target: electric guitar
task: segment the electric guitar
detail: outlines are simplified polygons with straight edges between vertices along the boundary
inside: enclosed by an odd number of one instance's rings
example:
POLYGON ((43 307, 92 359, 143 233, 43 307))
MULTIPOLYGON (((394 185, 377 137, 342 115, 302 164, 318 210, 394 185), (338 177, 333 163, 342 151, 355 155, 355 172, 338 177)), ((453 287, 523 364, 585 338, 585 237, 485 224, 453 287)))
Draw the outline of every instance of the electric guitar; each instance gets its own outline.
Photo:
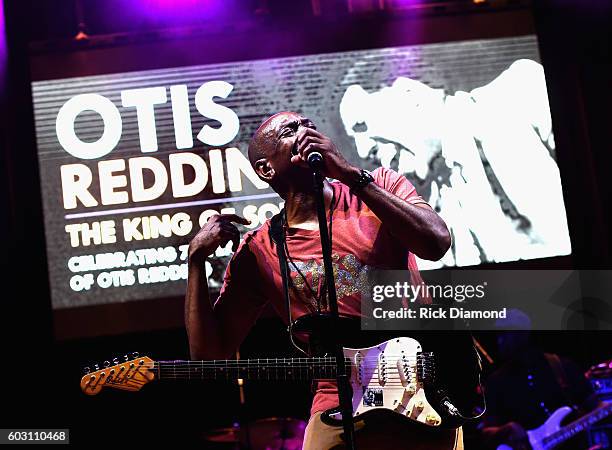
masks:
POLYGON ((560 425, 564 418, 572 412, 572 408, 565 406, 557 409, 546 421, 543 425, 538 428, 527 431, 528 438, 530 447, 525 447, 524 445, 514 446, 503 444, 497 447, 497 450, 521 450, 524 448, 529 448, 536 450, 548 450, 553 449, 597 422, 602 420, 612 414, 612 403, 605 403, 586 415, 563 427, 560 425))
MULTIPOLYGON (((424 426, 456 428, 469 419, 476 418, 470 411, 462 411, 461 403, 453 403, 446 390, 439 382, 436 371, 437 359, 433 352, 424 352, 418 340, 406 337, 398 337, 370 347, 360 348, 344 348, 343 352, 352 388, 353 417, 357 418, 376 410, 390 410, 424 426)), ((83 392, 89 395, 96 395, 105 387, 137 392, 146 384, 155 380, 234 380, 239 378, 265 380, 301 380, 324 379, 335 380, 336 364, 335 357, 273 358, 241 360, 186 361, 154 361, 148 357, 132 354, 131 359, 126 355, 123 362, 116 361, 108 362, 83 376, 80 385, 83 392)), ((339 411, 330 410, 327 414, 329 420, 334 421, 342 420, 339 411)), ((461 367, 456 367, 456 371, 461 371, 461 367)))

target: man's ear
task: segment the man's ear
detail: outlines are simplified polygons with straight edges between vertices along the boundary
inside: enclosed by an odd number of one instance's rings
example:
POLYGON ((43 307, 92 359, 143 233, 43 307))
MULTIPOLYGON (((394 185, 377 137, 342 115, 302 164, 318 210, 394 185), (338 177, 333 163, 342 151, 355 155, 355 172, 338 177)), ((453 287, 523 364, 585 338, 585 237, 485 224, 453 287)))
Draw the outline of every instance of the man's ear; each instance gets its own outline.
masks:
POLYGON ((272 167, 267 159, 263 158, 255 161, 255 171, 260 178, 265 181, 269 183, 274 176, 275 175, 275 171, 272 167))

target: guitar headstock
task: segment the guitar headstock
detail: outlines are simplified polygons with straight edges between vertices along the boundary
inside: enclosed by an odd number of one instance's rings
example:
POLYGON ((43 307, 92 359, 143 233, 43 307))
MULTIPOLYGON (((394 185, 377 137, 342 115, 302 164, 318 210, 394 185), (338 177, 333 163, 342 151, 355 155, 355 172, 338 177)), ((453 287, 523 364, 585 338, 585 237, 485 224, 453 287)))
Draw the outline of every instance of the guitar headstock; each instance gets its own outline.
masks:
POLYGON ((154 374, 149 370, 154 368, 154 361, 145 356, 139 357, 138 353, 133 353, 122 357, 123 361, 121 363, 120 358, 115 358, 111 361, 105 361, 100 369, 100 364, 95 364, 92 371, 89 366, 84 369, 86 374, 82 377, 80 385, 83 392, 89 395, 97 395, 103 387, 108 387, 131 391, 138 391, 147 383, 154 379, 154 374))

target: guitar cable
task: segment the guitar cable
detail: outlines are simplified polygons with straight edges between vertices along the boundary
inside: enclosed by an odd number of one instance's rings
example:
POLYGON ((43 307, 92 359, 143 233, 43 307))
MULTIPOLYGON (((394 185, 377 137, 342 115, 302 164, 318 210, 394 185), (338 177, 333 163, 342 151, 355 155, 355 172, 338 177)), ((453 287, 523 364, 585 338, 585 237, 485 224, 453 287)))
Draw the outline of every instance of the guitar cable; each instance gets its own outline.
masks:
MULTIPOLYGON (((479 407, 480 411, 475 416, 473 415, 469 417, 463 415, 455 405, 451 402, 447 393, 442 390, 437 390, 438 394, 442 397, 439 403, 451 416, 458 418, 464 421, 474 420, 482 417, 486 411, 487 406, 486 403, 486 397, 483 392, 482 399, 482 406, 473 408, 475 413, 479 407)), ((475 346, 474 350, 480 369, 482 366, 482 359, 475 346)), ((477 382, 478 387, 482 392, 482 385, 480 377, 480 373, 477 374, 478 379, 477 382)))

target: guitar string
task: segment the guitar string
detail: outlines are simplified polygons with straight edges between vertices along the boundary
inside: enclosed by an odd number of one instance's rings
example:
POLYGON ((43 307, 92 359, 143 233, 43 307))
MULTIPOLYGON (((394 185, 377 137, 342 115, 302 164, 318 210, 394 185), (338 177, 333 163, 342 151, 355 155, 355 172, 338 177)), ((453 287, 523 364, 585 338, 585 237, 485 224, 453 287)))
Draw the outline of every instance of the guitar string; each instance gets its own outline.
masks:
MULTIPOLYGON (((395 383, 404 385, 401 377, 397 377, 389 378, 384 383, 393 385, 395 383)), ((321 377, 303 377, 308 380, 310 379, 317 380, 335 380, 335 378, 321 377)), ((161 379, 179 379, 184 380, 187 378, 174 377, 170 376, 166 376, 161 379)), ((213 380, 218 378, 205 378, 199 377, 197 378, 190 378, 194 380, 199 379, 213 380)), ((232 380, 240 378, 244 379, 247 377, 232 377, 225 380, 232 380)), ((287 378, 283 377, 277 377, 273 379, 279 381, 287 378)), ((132 378, 125 380, 123 378, 119 381, 131 381, 134 379, 132 378)), ((266 381, 268 380, 262 379, 258 381, 266 381)), ((413 382, 413 380, 406 380, 409 382, 413 382)), ((223 379, 219 379, 219 381, 224 381, 223 379)), ((376 376, 371 378, 377 378, 376 376)), ((419 380, 415 381, 419 383, 419 380)), ((302 379, 302 377, 299 378, 302 379)))
MULTIPOLYGON (((203 363, 226 362, 240 362, 255 361, 272 360, 304 362, 311 361, 326 361, 335 362, 336 357, 323 357, 301 358, 294 358, 288 357, 286 358, 258 358, 246 359, 196 360, 163 360, 151 361, 156 364, 160 363, 169 364, 174 363, 178 364, 185 363, 194 363, 199 364, 203 363)), ((401 359, 405 358, 416 359, 429 359, 433 357, 433 355, 421 355, 417 356, 407 355, 385 355, 384 359, 401 359)), ((361 360, 374 360, 378 361, 379 357, 374 356, 370 357, 366 356, 367 357, 361 357, 361 360)), ((124 364, 139 360, 139 358, 124 363, 114 364, 117 365, 124 364)), ((351 361, 351 357, 344 357, 345 361, 351 361)))
MULTIPOLYGON (((181 361, 173 362, 159 361, 153 362, 153 367, 147 367, 149 371, 180 373, 197 374, 197 369, 215 369, 221 372, 225 370, 230 371, 234 370, 239 371, 260 371, 268 369, 278 371, 279 369, 283 370, 322 369, 336 369, 334 358, 328 358, 323 357, 310 361, 306 358, 289 359, 289 363, 285 363, 282 359, 279 363, 278 358, 263 358, 259 359, 257 364, 244 363, 245 360, 221 360, 216 362, 192 361, 181 361)), ((361 361, 366 363, 360 365, 363 370, 374 369, 375 372, 379 369, 380 361, 377 357, 365 357, 361 361), (376 364, 367 364, 367 361, 376 361, 376 364)), ((385 363, 392 364, 394 362, 404 361, 413 364, 417 357, 411 356, 403 357, 385 357, 385 363)), ((95 371, 85 375, 84 377, 98 375, 105 371, 115 370, 123 365, 119 364, 95 371)), ((346 362, 347 368, 356 368, 356 364, 347 358, 346 362)), ((423 369, 428 369, 429 357, 421 361, 424 365, 423 369)), ((138 365, 134 372, 139 372, 142 366, 138 365)), ((128 373, 135 370, 130 367, 128 373)))
MULTIPOLYGON (((91 385, 87 384, 83 387, 92 389, 98 385, 123 384, 123 385, 136 382, 137 383, 146 383, 152 381, 156 381, 157 379, 151 380, 105 380, 91 385)), ((166 380, 175 381, 209 381, 232 382, 237 380, 239 378, 231 379, 225 379, 225 380, 205 378, 195 379, 196 378, 189 379, 174 377, 164 377, 159 380, 168 381, 166 380)), ((394 381, 388 381, 383 384, 377 386, 381 388, 405 388, 407 384, 401 382, 401 380, 396 380, 394 381)), ((305 378, 300 378, 286 379, 278 378, 267 380, 251 380, 260 382, 273 381, 286 381, 290 382, 301 381, 313 381, 313 379, 307 377, 305 378)), ((335 378, 317 378, 316 381, 335 381, 335 378)), ((369 386, 369 384, 365 384, 365 386, 369 386)), ((409 383, 413 383, 411 380, 409 383)))
MULTIPOLYGON (((285 363, 298 364, 335 364, 335 357, 315 357, 313 358, 264 358, 242 359, 238 360, 234 359, 222 360, 206 360, 202 361, 196 360, 166 360, 152 361, 155 367, 160 365, 167 366, 209 366, 216 367, 225 364, 238 364, 249 365, 251 360, 253 365, 258 364, 267 364, 271 362, 279 364, 285 363)), ((402 360, 407 360, 411 361, 420 359, 424 362, 428 362, 434 356, 407 356, 393 355, 384 358, 384 361, 396 362, 402 360)), ((375 361, 377 362, 382 361, 378 357, 362 357, 360 361, 368 362, 375 361)), ((139 358, 122 363, 114 364, 107 368, 119 367, 130 364, 139 358)), ((346 364, 356 364, 351 358, 345 358, 346 364)))
MULTIPOLYGON (((307 361, 287 362, 271 360, 267 361, 261 361, 252 364, 248 363, 244 363, 239 360, 230 360, 216 363, 212 362, 201 363, 196 361, 189 361, 178 363, 155 362, 152 367, 144 366, 150 370, 176 371, 174 370, 190 371, 197 369, 238 370, 259 370, 269 368, 281 369, 302 368, 330 368, 335 367, 335 361, 328 360, 324 361, 307 361)), ((416 361, 414 358, 387 358, 384 363, 390 365, 403 361, 412 364, 416 361)), ((97 370, 89 374, 99 373, 108 370, 116 370, 124 365, 120 364, 97 370)), ((367 364, 367 360, 365 364, 358 364, 362 368, 376 368, 381 365, 377 359, 375 364, 367 364)), ((357 367, 357 363, 350 361, 346 361, 346 367, 357 367)), ((428 366, 431 361, 421 361, 424 367, 428 366)), ((139 365, 136 366, 139 370, 143 366, 139 365)), ((126 365, 131 370, 135 369, 126 365)))
MULTIPOLYGON (((149 370, 149 372, 154 374, 161 373, 167 375, 183 375, 190 374, 202 376, 208 375, 217 376, 228 376, 236 374, 237 375, 241 372, 248 375, 252 375, 257 370, 259 375, 274 374, 289 374, 292 372, 296 374, 304 373, 304 369, 310 369, 306 367, 288 371, 278 367, 265 372, 258 369, 253 369, 241 371, 235 371, 231 370, 219 372, 195 371, 179 371, 169 370, 165 371, 149 370)), ((363 370, 362 373, 365 376, 370 375, 374 376, 385 372, 389 375, 399 375, 404 372, 398 369, 392 370, 380 370, 377 368, 370 368, 370 370, 363 370)), ((114 374, 104 374, 105 377, 110 375, 115 376, 121 376, 125 377, 127 375, 131 376, 140 375, 144 375, 148 372, 138 371, 122 372, 118 372, 114 374)), ((101 375, 104 371, 99 372, 101 373, 84 375, 82 379, 90 378, 92 376, 101 375)), ((417 374, 417 370, 412 370, 407 373, 413 375, 417 374)), ((334 367, 329 366, 325 371, 330 370, 334 370, 334 367)))
MULTIPOLYGON (((269 370, 284 371, 296 370, 296 371, 305 369, 312 370, 315 368, 308 366, 302 366, 298 368, 289 368, 282 366, 273 366, 269 368, 269 370)), ((161 370, 161 372, 191 373, 197 373, 202 372, 209 373, 213 373, 213 371, 203 370, 177 370, 169 369, 167 370, 161 370)), ((248 368, 241 369, 237 368, 227 369, 227 372, 246 372, 250 373, 256 371, 263 371, 263 369, 253 368, 246 369, 248 368)), ((380 369, 373 366, 365 368, 361 370, 364 371, 371 372, 380 370, 381 372, 388 371, 388 372, 397 371, 401 371, 397 368, 389 369, 380 369)), ((327 370, 332 369, 336 366, 326 366, 328 367, 319 368, 327 370)), ((214 372, 222 373, 226 371, 224 368, 223 370, 215 371, 214 372)), ((152 371, 158 372, 158 370, 148 369, 152 371)), ((132 372, 136 372, 134 369, 132 372)))
MULTIPOLYGON (((317 368, 336 367, 335 363, 328 362, 322 363, 294 363, 288 364, 280 362, 271 362, 267 363, 249 364, 209 364, 205 365, 201 364, 179 365, 165 365, 143 366, 139 365, 133 367, 123 366, 130 370, 137 370, 143 367, 152 370, 182 370, 205 369, 210 370, 215 369, 219 370, 254 369, 277 368, 291 369, 292 368, 317 368)), ((426 362, 419 364, 415 366, 415 361, 403 360, 398 360, 394 361, 387 361, 386 365, 392 367, 400 363, 407 364, 417 367, 429 368, 434 364, 426 362)), ((381 364, 372 364, 368 363, 356 364, 351 362, 344 365, 349 368, 371 368, 380 367, 381 364)), ((91 374, 109 370, 120 370, 121 366, 110 366, 90 372, 91 374)))
MULTIPOLYGON (((162 375, 183 375, 206 376, 227 376, 236 374, 237 376, 241 374, 238 372, 231 372, 229 371, 223 374, 218 373, 214 374, 203 372, 179 372, 169 371, 165 373, 161 371, 162 375)), ((281 372, 270 371, 266 372, 261 372, 257 374, 259 375, 274 374, 278 375, 283 373, 290 374, 290 372, 281 372)), ((375 371, 368 371, 363 376, 371 374, 376 375, 379 373, 383 373, 383 371, 378 372, 377 370, 375 371)), ((301 370, 294 370, 293 373, 297 374, 306 372, 301 370)), ((242 373, 246 375, 252 375, 255 373, 251 372, 243 371, 242 373)), ((388 370, 386 374, 389 374, 388 370)), ((321 372, 318 373, 321 374, 321 372)))
MULTIPOLYGON (((304 369, 327 369, 337 367, 334 365, 296 365, 292 366, 276 365, 270 365, 266 366, 247 366, 219 367, 194 367, 188 368, 178 367, 174 368, 172 367, 160 368, 156 367, 148 370, 175 371, 191 372, 196 371, 221 371, 226 370, 231 371, 242 370, 240 371, 255 370, 260 370, 275 369, 279 370, 304 369)), ((372 365, 362 365, 361 370, 369 370, 378 369, 378 366, 372 365)), ((359 367, 347 365, 346 368, 350 369, 354 368, 356 371, 359 367)), ((396 367, 390 366, 385 369, 389 370, 396 367)), ((430 369, 431 367, 424 366, 423 369, 430 369)), ((416 369, 419 367, 413 366, 408 366, 416 369)), ((96 371, 100 373, 104 371, 96 371)), ((137 369, 130 369, 133 371, 137 369)))
MULTIPOLYGON (((160 373, 159 378, 179 378, 183 379, 187 374, 189 377, 206 379, 211 378, 228 378, 236 376, 238 378, 249 378, 249 375, 255 375, 247 373, 246 376, 242 376, 238 373, 234 374, 229 371, 222 373, 208 373, 202 372, 198 373, 188 372, 178 372, 170 371, 170 373, 160 373)), ((273 378, 302 377, 304 372, 297 370, 291 373, 287 372, 279 374, 278 372, 274 373, 271 371, 264 373, 258 373, 258 378, 274 376, 273 378)), ((121 374, 105 376, 104 378, 112 377, 116 378, 120 376, 121 379, 130 378, 134 378, 136 375, 145 376, 145 372, 138 372, 127 373, 121 376, 121 374)), ((385 374, 387 380, 402 379, 401 372, 398 371, 394 372, 391 371, 385 374)), ((361 378, 378 378, 380 372, 377 370, 365 373, 361 378)), ((325 374, 317 374, 320 376, 316 376, 306 373, 306 378, 323 379, 325 374)), ((406 374, 406 378, 410 379, 417 374, 414 372, 406 374)), ((88 378, 85 375, 83 379, 88 378)))
MULTIPOLYGON (((269 371, 267 372, 261 369, 237 369, 227 370, 227 373, 246 373, 250 374, 258 371, 262 373, 269 373, 275 371, 278 373, 283 373, 283 371, 287 373, 292 370, 298 372, 306 370, 310 370, 314 373, 316 371, 309 367, 303 367, 291 369, 287 370, 286 368, 282 367, 272 367, 265 370, 269 371)), ((213 372, 207 371, 192 371, 182 370, 178 371, 172 370, 163 370, 159 373, 170 373, 191 374, 195 374, 202 373, 209 374, 213 372)), ((371 368, 362 369, 362 372, 375 373, 380 369, 371 367, 371 368)), ((332 366, 325 368, 325 371, 330 370, 334 370, 332 366)), ((215 372, 221 374, 222 372, 217 371, 215 372)), ((387 373, 392 371, 387 369, 387 373)), ((322 370, 318 370, 317 372, 322 372, 322 370)), ((380 370, 380 372, 384 372, 384 370, 380 370)), ((160 372, 155 370, 154 372, 160 372)))
MULTIPOLYGON (((94 387, 99 384, 109 384, 109 382, 120 382, 124 383, 135 382, 143 382, 154 381, 155 379, 140 380, 128 379, 111 380, 105 379, 105 380, 94 383, 92 387, 94 387)), ((390 388, 395 387, 404 387, 407 385, 399 378, 386 380, 380 387, 386 387, 390 388)), ((193 380, 197 380, 197 378, 190 378, 192 379, 173 377, 163 377, 162 380, 184 380, 188 381, 193 380)), ((252 380, 255 381, 304 381, 301 379, 284 379, 276 378, 273 380, 252 380)), ((234 381, 238 378, 232 378, 223 380, 207 378, 200 378, 201 380, 216 381, 234 381)), ((335 378, 314 378, 314 380, 322 381, 323 380, 330 380, 334 382, 335 378)), ((407 380, 408 385, 413 382, 422 383, 422 382, 411 380, 407 380)), ((313 380, 313 378, 306 377, 305 380, 313 380)), ((89 388, 89 382, 85 385, 89 388)))
MULTIPOLYGON (((162 366, 144 367, 149 370, 162 371, 180 371, 191 372, 195 370, 216 370, 220 371, 227 370, 254 370, 277 369, 291 370, 292 368, 299 369, 307 368, 314 369, 325 369, 337 367, 332 363, 318 364, 307 364, 309 363, 287 365, 278 363, 262 365, 225 365, 221 366, 210 365, 172 366, 166 365, 162 366)), ((378 369, 380 366, 376 364, 361 364, 359 367, 353 364, 346 364, 346 368, 365 369, 378 369)), ((114 367, 102 369, 90 373, 93 374, 118 369, 114 367)), ((138 366, 138 368, 129 368, 130 371, 139 370, 144 366, 138 366)), ((427 369, 432 368, 426 364, 421 367, 427 369)), ((392 363, 389 367, 393 367, 392 363)), ((419 368, 417 365, 413 367, 419 368)))
MULTIPOLYGON (((162 372, 162 375, 170 376, 171 375, 185 375, 204 376, 208 376, 212 375, 211 373, 199 372, 201 373, 193 372, 179 372, 169 371, 166 373, 162 372)), ((281 375, 286 374, 291 375, 291 372, 279 372, 269 371, 267 372, 263 372, 256 374, 264 376, 268 374, 271 375, 281 375)), ((240 375, 242 373, 229 372, 229 371, 224 374, 217 374, 212 376, 227 376, 240 375)), ((378 375, 379 373, 383 374, 383 371, 380 372, 376 371, 369 371, 362 376, 371 375, 378 375)), ((307 372, 298 370, 294 370, 292 374, 309 373, 307 372)), ((245 370, 242 374, 246 376, 252 375, 256 375, 252 372, 247 373, 245 370)), ((318 375, 326 373, 327 372, 319 372, 318 375)), ((389 372, 386 373, 390 376, 389 372)))
MULTIPOLYGON (((326 363, 335 364, 335 359, 317 360, 302 360, 287 358, 288 359, 278 358, 256 358, 249 360, 225 360, 199 361, 195 360, 159 361, 153 361, 157 365, 161 364, 166 366, 173 365, 207 365, 234 364, 264 364, 270 362, 288 364, 286 363, 305 364, 317 364, 326 363)), ((415 361, 424 358, 395 356, 386 358, 382 361, 395 361, 408 360, 415 361)), ((362 358, 361 361, 364 362, 380 361, 378 358, 362 358)), ((345 362, 351 364, 355 363, 354 361, 345 359, 345 362)), ((119 366, 127 363, 121 363, 119 364, 114 364, 114 366, 119 366)))
MULTIPOLYGON (((254 362, 232 362, 202 363, 197 362, 187 363, 171 363, 169 362, 155 363, 153 367, 174 367, 178 368, 203 367, 221 368, 226 367, 247 367, 268 366, 272 364, 282 365, 286 367, 305 365, 335 365, 337 361, 276 361, 272 360, 268 361, 260 361, 254 362)), ((361 365, 365 364, 376 365, 404 361, 414 363, 420 360, 412 358, 397 358, 384 361, 371 360, 369 361, 362 360, 358 362, 352 361, 344 361, 348 365, 361 365)), ((434 361, 420 361, 426 364, 434 361)), ((122 366, 119 363, 112 367, 122 366)))
MULTIPOLYGON (((180 372, 175 373, 171 372, 164 374, 162 371, 162 375, 170 376, 171 375, 183 375, 206 376, 217 376, 224 377, 238 375, 238 378, 240 374, 232 372, 228 372, 221 374, 217 373, 217 374, 206 373, 180 372)), ((296 375, 307 373, 307 372, 297 370, 290 372, 273 372, 259 373, 258 375, 264 376, 271 375, 278 375, 282 376, 295 374, 296 375)), ((385 374, 388 376, 401 376, 400 372, 390 373, 391 372, 368 371, 370 372, 363 373, 362 377, 375 376, 379 376, 379 374, 385 374)), ((409 377, 417 374, 413 373, 408 374, 409 377)), ((248 374, 244 373, 244 375, 254 375, 254 373, 250 373, 248 374)), ((142 372, 138 375, 145 375, 142 372)), ((323 375, 321 372, 317 375, 323 375)), ((133 376, 136 374, 132 374, 129 376, 133 376)))
MULTIPOLYGON (((144 367, 151 372, 195 373, 214 373, 212 372, 220 373, 238 371, 248 372, 249 373, 256 370, 261 371, 269 369, 279 371, 284 371, 309 369, 312 370, 316 369, 323 370, 334 369, 336 365, 316 366, 303 365, 301 366, 292 366, 273 365, 264 367, 211 367, 203 368, 199 367, 189 368, 174 368, 170 367, 160 368, 156 367, 152 368, 144 367), (218 369, 213 371, 212 369, 218 369)), ((361 370, 369 372, 386 371, 392 372, 394 371, 401 372, 400 368, 392 366, 381 370, 379 366, 362 366, 361 370)), ((112 368, 101 370, 84 375, 84 377, 94 375, 98 375, 111 370, 116 370, 112 368)), ((143 366, 136 368, 129 368, 126 373, 142 373, 143 366)), ((424 370, 427 371, 428 367, 418 368, 420 367, 411 367, 412 371, 424 370)), ((353 366, 347 366, 347 369, 360 370, 353 366)), ((118 373, 123 373, 123 371, 118 371, 118 373)))

